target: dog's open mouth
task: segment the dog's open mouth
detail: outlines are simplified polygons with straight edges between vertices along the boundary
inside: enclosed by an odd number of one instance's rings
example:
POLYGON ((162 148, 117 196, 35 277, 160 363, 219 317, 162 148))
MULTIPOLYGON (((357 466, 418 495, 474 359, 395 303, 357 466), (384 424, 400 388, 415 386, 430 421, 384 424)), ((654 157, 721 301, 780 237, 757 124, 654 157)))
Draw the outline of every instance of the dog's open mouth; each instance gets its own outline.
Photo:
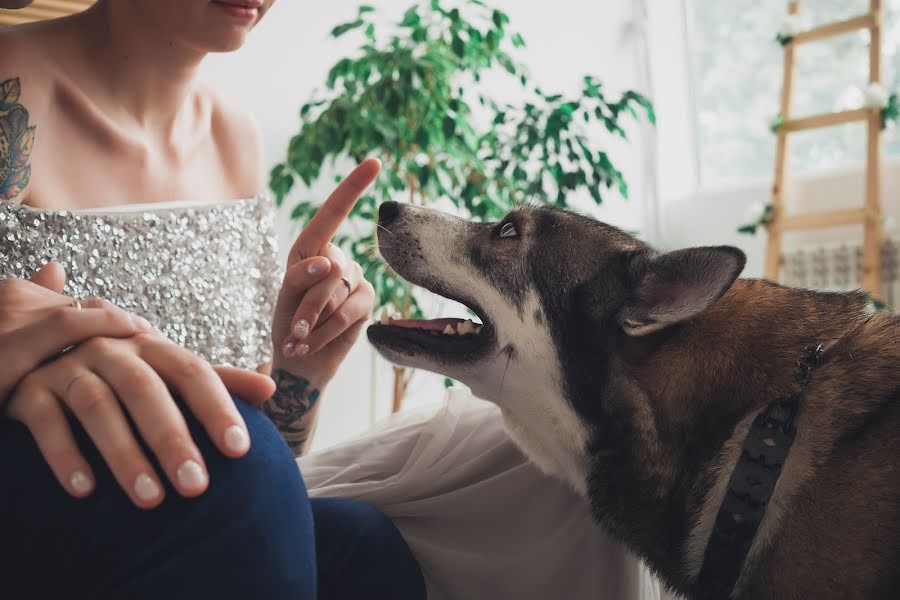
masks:
POLYGON ((458 318, 414 319, 396 319, 388 316, 387 312, 383 313, 380 319, 369 327, 367 332, 369 339, 377 348, 394 352, 409 356, 428 356, 443 362, 461 362, 478 359, 492 345, 494 338, 493 329, 479 308, 451 295, 443 294, 430 286, 425 286, 432 291, 467 306, 476 315, 478 320, 458 318))

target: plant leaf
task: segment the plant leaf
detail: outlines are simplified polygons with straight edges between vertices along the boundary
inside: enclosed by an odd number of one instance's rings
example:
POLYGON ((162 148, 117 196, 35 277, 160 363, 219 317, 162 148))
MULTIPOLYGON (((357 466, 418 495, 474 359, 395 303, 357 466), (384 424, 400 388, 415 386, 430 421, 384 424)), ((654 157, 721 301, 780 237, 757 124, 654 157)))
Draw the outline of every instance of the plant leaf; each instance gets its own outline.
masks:
POLYGON ((399 25, 402 27, 413 27, 418 26, 421 22, 421 18, 415 6, 406 11, 402 20, 399 25))
POLYGON ((452 39, 451 47, 454 53, 460 58, 464 58, 465 56, 466 46, 462 39, 458 36, 454 35, 452 39))
POLYGON ((445 138, 452 138, 456 130, 456 123, 453 118, 449 116, 445 116, 442 121, 442 130, 445 138))
POLYGON ((352 22, 346 23, 339 25, 332 29, 331 34, 332 37, 337 38, 354 29, 361 27, 364 23, 364 20, 358 19, 352 22))

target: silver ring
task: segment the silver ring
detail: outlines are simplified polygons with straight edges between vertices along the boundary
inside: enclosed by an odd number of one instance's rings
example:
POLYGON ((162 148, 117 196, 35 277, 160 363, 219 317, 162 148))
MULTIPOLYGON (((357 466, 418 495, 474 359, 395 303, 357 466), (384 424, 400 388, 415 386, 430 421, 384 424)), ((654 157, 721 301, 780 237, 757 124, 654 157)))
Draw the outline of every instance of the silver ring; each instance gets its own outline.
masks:
POLYGON ((70 378, 65 387, 63 393, 63 398, 68 397, 71 386, 79 379, 83 377, 89 373, 87 371, 78 373, 70 378))
POLYGON ((341 277, 342 282, 343 282, 346 287, 348 292, 348 296, 352 294, 353 291, 351 282, 345 277, 341 277))
POLYGON ((71 301, 71 307, 76 309, 78 310, 82 309, 82 305, 80 300, 76 298, 72 298, 71 301))

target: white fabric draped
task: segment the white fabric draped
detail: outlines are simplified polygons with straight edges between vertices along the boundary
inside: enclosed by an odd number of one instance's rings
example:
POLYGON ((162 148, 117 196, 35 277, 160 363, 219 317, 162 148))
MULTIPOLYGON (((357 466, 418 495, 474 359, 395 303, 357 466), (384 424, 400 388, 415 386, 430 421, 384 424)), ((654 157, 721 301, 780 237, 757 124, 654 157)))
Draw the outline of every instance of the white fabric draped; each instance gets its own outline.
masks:
POLYGON ((364 436, 297 460, 312 497, 346 497, 368 502, 392 518, 406 538, 424 571, 431 600, 532 600, 567 599, 660 600, 659 586, 642 564, 620 544, 611 540, 593 521, 586 502, 561 482, 544 475, 528 462, 505 433, 498 408, 470 396, 467 391, 453 389, 446 403, 392 416, 364 436))

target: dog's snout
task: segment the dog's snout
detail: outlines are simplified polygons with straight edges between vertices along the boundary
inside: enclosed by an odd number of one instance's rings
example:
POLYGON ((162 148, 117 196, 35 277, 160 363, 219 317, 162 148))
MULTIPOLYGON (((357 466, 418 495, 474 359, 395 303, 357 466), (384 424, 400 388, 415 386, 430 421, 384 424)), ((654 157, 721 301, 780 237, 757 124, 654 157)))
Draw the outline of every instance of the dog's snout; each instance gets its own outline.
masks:
POLYGON ((393 201, 388 201, 381 204, 379 208, 378 221, 381 226, 388 226, 393 222, 400 213, 400 203, 393 201))

